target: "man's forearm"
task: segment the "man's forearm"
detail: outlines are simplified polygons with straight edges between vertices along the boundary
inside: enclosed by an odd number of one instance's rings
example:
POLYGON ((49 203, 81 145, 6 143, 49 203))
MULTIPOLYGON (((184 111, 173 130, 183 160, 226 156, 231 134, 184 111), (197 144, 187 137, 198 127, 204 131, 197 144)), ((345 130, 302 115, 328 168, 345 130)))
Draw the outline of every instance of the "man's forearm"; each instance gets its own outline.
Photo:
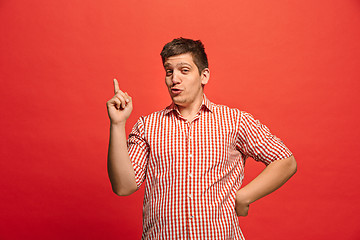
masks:
POLYGON ((236 194, 236 211, 239 216, 247 216, 247 210, 250 204, 274 191, 280 187, 293 175, 294 175, 297 169, 297 165, 294 157, 292 155, 291 157, 275 161, 271 163, 254 179, 248 184, 244 187, 239 190, 236 194))
POLYGON ((108 154, 108 173, 109 177, 112 187, 113 191, 118 195, 124 196, 129 195, 136 191, 137 187, 135 179, 135 175, 134 171, 128 152, 126 140, 125 123, 123 124, 111 124, 110 129, 110 136, 108 154))

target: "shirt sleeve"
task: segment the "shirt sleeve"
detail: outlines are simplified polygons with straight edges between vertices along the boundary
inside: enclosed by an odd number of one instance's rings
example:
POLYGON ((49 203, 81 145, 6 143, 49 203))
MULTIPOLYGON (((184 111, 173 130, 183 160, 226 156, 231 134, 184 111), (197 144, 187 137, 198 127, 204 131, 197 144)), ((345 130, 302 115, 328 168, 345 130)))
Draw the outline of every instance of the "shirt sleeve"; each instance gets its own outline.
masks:
POLYGON ((134 126, 130 134, 127 142, 129 155, 134 169, 135 174, 135 178, 137 186, 138 190, 144 181, 146 177, 146 172, 148 160, 150 149, 145 137, 144 124, 144 120, 142 116, 134 126))
POLYGON ((286 158, 291 156, 292 154, 290 151, 279 138, 272 134, 269 129, 258 120, 254 119, 252 115, 248 113, 241 111, 239 128, 237 134, 237 146, 245 157, 252 157, 254 160, 263 162, 267 165, 276 160, 286 158))

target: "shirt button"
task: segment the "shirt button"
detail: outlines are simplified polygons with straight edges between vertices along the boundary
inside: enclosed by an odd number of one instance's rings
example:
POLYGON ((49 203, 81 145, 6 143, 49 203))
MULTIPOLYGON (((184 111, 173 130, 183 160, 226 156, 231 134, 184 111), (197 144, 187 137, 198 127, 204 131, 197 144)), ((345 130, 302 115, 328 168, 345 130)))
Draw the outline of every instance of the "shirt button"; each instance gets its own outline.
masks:
POLYGON ((188 194, 188 197, 191 198, 192 198, 192 194, 188 194))
POLYGON ((193 214, 192 216, 191 214, 190 218, 194 218, 193 214))
POLYGON ((188 176, 191 177, 193 176, 192 173, 189 173, 188 176))
POLYGON ((191 154, 189 154, 189 157, 192 158, 194 156, 191 154))

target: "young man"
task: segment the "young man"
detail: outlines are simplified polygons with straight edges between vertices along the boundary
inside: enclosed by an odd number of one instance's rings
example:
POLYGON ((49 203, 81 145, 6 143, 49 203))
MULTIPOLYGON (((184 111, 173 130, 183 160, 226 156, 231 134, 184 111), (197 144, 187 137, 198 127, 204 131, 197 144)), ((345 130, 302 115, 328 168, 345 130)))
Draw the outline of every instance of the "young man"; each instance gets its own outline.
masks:
POLYGON ((263 125, 246 112, 213 103, 204 95, 204 88, 210 76, 206 54, 202 42, 189 39, 179 38, 166 44, 161 53, 162 59, 166 74, 165 81, 173 103, 163 110, 140 118, 127 139, 125 133, 125 124, 132 110, 132 99, 128 94, 119 89, 118 82, 114 79, 115 96, 106 103, 111 124, 108 158, 108 171, 113 191, 120 196, 130 195, 137 190, 146 178, 143 212, 143 239, 244 239, 238 223, 238 216, 247 216, 250 204, 277 189, 289 179, 296 171, 296 161, 286 146, 263 125), (267 165, 263 172, 247 185, 241 188, 244 171, 244 164, 247 156, 263 162, 267 165))

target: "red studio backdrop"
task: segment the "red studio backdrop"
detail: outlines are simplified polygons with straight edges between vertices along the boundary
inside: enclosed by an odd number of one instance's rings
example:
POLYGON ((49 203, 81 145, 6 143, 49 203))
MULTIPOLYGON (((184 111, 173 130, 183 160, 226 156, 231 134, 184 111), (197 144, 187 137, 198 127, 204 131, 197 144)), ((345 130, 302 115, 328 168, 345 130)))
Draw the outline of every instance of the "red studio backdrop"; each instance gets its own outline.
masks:
MULTIPOLYGON (((112 78, 118 78, 121 88, 133 96, 134 110, 127 124, 128 133, 139 117, 164 108, 171 102, 164 84, 164 74, 159 53, 166 42, 180 36, 203 40, 208 54, 211 76, 205 92, 213 102, 230 106, 249 112, 264 123, 290 148, 298 162, 298 172, 289 182, 277 191, 251 205, 249 215, 238 219, 246 239, 292 240, 315 239, 360 239, 359 175, 360 169, 359 139, 360 35, 360 2, 356 0, 252 1, 169 1, 165 0, 111 1, 92 0, 88 1, 2 0, 0 4, 0 115, 0 194, 0 239, 140 239, 142 229, 142 206, 144 187, 129 197, 119 197, 113 193, 107 176, 106 163, 109 126, 105 102, 113 96, 112 78)), ((265 167, 249 158, 245 170, 245 185, 265 167)))

